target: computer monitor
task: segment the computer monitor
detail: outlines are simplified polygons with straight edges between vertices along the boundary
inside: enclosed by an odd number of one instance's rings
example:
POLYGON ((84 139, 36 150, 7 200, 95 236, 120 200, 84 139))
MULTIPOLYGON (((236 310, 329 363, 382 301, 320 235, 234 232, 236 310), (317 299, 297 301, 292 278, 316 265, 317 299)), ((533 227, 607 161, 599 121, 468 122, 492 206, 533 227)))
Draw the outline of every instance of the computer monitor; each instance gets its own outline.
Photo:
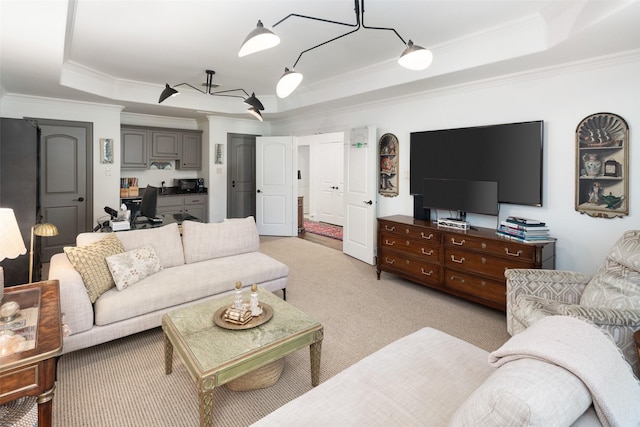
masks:
POLYGON ((158 188, 151 186, 147 186, 143 194, 141 203, 139 215, 148 218, 155 218, 157 211, 157 202, 158 188))

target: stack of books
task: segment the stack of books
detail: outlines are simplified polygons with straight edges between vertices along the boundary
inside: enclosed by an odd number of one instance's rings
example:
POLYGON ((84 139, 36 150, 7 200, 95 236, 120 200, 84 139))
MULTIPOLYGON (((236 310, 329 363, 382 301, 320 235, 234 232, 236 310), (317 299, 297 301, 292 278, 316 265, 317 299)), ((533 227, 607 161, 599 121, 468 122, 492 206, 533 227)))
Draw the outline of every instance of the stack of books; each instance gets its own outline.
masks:
POLYGON ((513 216, 509 216, 505 221, 501 221, 497 234, 506 237, 521 241, 534 242, 548 241, 553 240, 549 234, 549 229, 544 222, 538 220, 513 216))

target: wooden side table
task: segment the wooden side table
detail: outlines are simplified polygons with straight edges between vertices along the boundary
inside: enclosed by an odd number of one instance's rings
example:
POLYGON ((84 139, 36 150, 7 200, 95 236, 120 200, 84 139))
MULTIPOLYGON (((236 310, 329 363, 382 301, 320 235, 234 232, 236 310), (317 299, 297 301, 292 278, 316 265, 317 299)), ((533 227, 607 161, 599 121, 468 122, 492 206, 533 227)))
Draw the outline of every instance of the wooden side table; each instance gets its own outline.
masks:
POLYGON ((52 401, 55 387, 57 358, 61 353, 63 340, 60 303, 59 284, 58 280, 51 280, 6 288, 3 303, 10 301, 16 301, 21 305, 21 309, 30 307, 37 308, 37 323, 35 327, 35 340, 33 348, 29 348, 0 358, 0 405, 25 396, 38 396, 38 426, 43 427, 52 427, 52 401))

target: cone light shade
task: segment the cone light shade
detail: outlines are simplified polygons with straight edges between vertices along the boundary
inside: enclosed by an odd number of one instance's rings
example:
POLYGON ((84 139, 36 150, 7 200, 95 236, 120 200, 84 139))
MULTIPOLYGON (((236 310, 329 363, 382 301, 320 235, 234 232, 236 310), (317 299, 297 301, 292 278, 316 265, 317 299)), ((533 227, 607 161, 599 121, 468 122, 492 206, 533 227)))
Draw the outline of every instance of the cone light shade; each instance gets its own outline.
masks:
POLYGON ((261 21, 259 20, 255 29, 251 31, 244 41, 238 53, 238 57, 243 57, 248 55, 254 53, 274 47, 280 43, 280 38, 270 30, 264 27, 261 21))
POLYGON ((167 84, 166 84, 165 88, 161 94, 158 103, 161 103, 168 98, 176 95, 179 93, 176 89, 172 88, 167 84))
POLYGON ((252 93, 251 96, 244 100, 244 103, 256 109, 257 110, 264 110, 264 106, 263 105, 260 101, 255 95, 255 93, 252 93))
POLYGON ((252 115, 262 122, 263 120, 262 114, 261 114, 259 110, 253 107, 252 107, 247 110, 251 115, 252 115))
POLYGON ((291 94, 299 85, 303 78, 303 74, 285 68, 285 72, 280 79, 277 84, 276 91, 277 95, 281 98, 285 98, 291 94))
POLYGON ((428 50, 418 45, 414 45, 410 39, 407 45, 407 48, 403 52, 398 60, 398 63, 405 68, 413 70, 423 70, 429 67, 433 59, 433 54, 428 50))

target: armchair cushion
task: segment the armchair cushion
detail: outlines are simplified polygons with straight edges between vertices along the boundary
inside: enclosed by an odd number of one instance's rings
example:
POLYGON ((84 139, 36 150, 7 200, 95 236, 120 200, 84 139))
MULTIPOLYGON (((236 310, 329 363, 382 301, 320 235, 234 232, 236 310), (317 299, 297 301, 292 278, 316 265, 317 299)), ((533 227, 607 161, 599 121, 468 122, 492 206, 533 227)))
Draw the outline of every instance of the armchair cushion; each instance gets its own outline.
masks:
POLYGON ((618 240, 607 256, 606 260, 597 273, 587 285, 580 299, 580 305, 595 307, 606 307, 620 309, 640 309, 640 230, 631 230, 624 233, 622 237, 618 240))

